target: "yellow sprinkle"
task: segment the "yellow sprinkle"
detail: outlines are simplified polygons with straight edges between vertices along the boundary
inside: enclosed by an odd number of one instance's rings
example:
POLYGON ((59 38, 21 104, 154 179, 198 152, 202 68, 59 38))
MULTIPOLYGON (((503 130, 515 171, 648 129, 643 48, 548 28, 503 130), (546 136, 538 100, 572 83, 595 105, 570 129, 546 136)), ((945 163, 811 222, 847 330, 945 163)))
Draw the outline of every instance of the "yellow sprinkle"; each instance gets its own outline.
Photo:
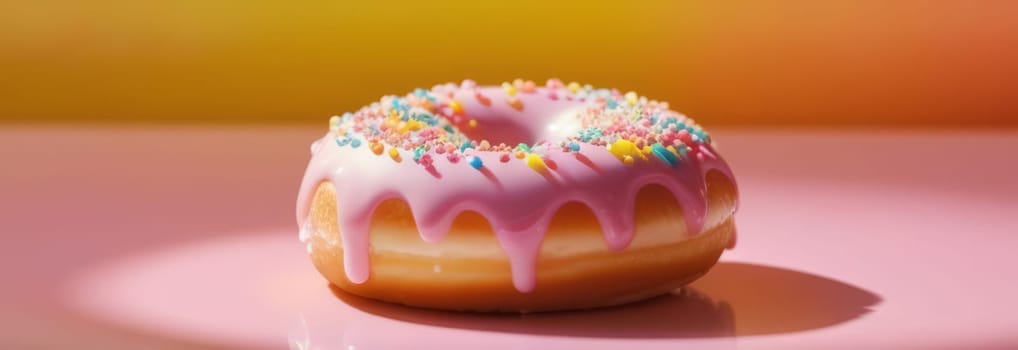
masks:
POLYGON ((631 155, 637 154, 643 156, 639 148, 632 142, 628 140, 622 139, 617 139, 613 144, 609 146, 608 151, 618 158, 620 160, 624 160, 628 155, 631 159, 631 155))
POLYGON ((448 103, 451 110, 452 110, 454 114, 458 114, 462 113, 462 106, 458 101, 452 100, 448 103))
POLYGON ((476 127, 478 123, 477 122, 475 119, 471 119, 468 121, 468 125, 471 127, 476 127))
POLYGON ((642 150, 642 153, 646 154, 650 154, 652 152, 652 148, 649 146, 644 146, 642 150))
POLYGON ((382 154, 384 150, 384 146, 382 144, 375 142, 371 142, 373 143, 370 143, 369 147, 372 152, 377 155, 381 155, 382 154))
POLYGON ((631 91, 629 91, 624 95, 629 105, 631 106, 635 105, 638 100, 638 96, 635 92, 631 91))
POLYGON ((623 163, 627 166, 631 166, 634 162, 634 160, 632 156, 626 155, 623 159, 623 163))
POLYGON ((329 125, 331 130, 337 130, 339 125, 340 120, 340 116, 332 116, 329 121, 329 125))
POLYGON ((575 93, 579 91, 581 87, 579 83, 575 82, 570 82, 567 86, 567 88, 570 92, 575 94, 575 93))
POLYGON ((390 148, 389 153, 389 155, 394 161, 399 162, 402 160, 398 151, 395 147, 392 148, 390 148))
POLYGON ((541 157, 536 154, 531 153, 527 157, 527 165, 534 170, 538 172, 543 172, 546 170, 546 166, 544 162, 541 157))
POLYGON ((386 119, 385 123, 387 127, 394 129, 399 125, 400 119, 397 114, 394 112, 390 114, 390 116, 386 119))
POLYGON ((513 96, 515 95, 517 91, 516 87, 511 84, 508 82, 503 82, 501 86, 509 96, 513 96))
POLYGON ((398 131, 400 132, 398 133, 405 133, 408 131, 416 131, 420 130, 423 126, 423 124, 416 120, 411 119, 406 122, 398 131))

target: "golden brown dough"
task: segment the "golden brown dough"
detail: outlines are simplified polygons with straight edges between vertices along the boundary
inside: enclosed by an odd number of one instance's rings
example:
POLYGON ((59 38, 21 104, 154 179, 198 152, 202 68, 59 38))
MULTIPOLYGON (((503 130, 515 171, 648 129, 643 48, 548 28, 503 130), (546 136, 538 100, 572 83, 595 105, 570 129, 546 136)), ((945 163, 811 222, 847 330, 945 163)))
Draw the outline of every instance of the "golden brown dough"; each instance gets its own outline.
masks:
POLYGON ((578 203, 570 203, 559 209, 548 230, 537 261, 537 285, 531 293, 520 293, 513 285, 508 260, 486 220, 478 214, 469 211, 457 217, 448 235, 438 243, 423 242, 420 238, 407 204, 399 200, 385 201, 377 209, 371 223, 370 278, 363 284, 350 283, 343 271, 343 251, 336 221, 335 193, 332 185, 326 181, 316 189, 311 210, 313 233, 309 241, 313 264, 329 281, 348 292, 365 297, 420 307, 455 310, 524 312, 590 308, 622 304, 663 294, 685 285, 706 273, 716 262, 728 243, 734 238, 734 214, 737 194, 734 185, 719 172, 709 172, 706 179, 708 190, 708 216, 702 233, 688 238, 681 209, 670 192, 659 186, 646 186, 637 196, 635 237, 629 247, 614 253, 606 248, 600 227, 589 208, 578 203))

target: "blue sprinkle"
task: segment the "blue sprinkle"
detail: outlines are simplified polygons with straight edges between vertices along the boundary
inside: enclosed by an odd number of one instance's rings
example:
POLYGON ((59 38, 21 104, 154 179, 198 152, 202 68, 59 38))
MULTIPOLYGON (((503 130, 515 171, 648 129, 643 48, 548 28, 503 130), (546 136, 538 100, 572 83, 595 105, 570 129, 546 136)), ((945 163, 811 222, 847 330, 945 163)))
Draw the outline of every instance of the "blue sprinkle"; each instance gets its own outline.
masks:
POLYGON ((422 156, 424 152, 425 151, 423 146, 418 146, 413 152, 413 159, 416 161, 418 161, 422 156))
POLYGON ((686 157, 686 156, 688 152, 688 147, 685 145, 680 145, 677 147, 677 150, 681 157, 686 157))
POLYGON ((449 133, 454 133, 454 129, 452 125, 448 124, 447 124, 442 128, 449 133))
POLYGON ((678 124, 678 120, 676 118, 672 117, 667 117, 669 118, 666 118, 664 123, 664 127, 668 127, 671 125, 673 125, 678 124))
POLYGON ((416 88, 414 91, 414 95, 419 98, 425 97, 427 93, 427 91, 422 88, 416 88))
POLYGON ((667 163, 671 166, 674 166, 678 161, 677 157, 663 146, 659 143, 656 143, 651 146, 652 152, 655 155, 663 161, 667 163))
POLYGON ((617 103, 614 99, 610 98, 606 100, 607 104, 607 108, 611 109, 615 109, 617 105, 617 103))
POLYGON ((347 137, 338 137, 334 140, 336 140, 337 145, 341 147, 344 146, 350 142, 350 139, 347 137))
POLYGON ((459 149, 461 153, 462 152, 465 151, 465 150, 474 148, 474 146, 468 141, 462 144, 459 149))
POLYGON ((350 146, 354 148, 358 148, 361 144, 361 141, 358 139, 352 139, 350 142, 350 146))
POLYGON ((574 142, 569 143, 569 147, 570 151, 575 152, 579 152, 580 150, 580 145, 574 142))
POLYGON ((483 162, 480 157, 474 156, 473 156, 469 162, 469 163, 473 168, 478 170, 483 166, 483 162))

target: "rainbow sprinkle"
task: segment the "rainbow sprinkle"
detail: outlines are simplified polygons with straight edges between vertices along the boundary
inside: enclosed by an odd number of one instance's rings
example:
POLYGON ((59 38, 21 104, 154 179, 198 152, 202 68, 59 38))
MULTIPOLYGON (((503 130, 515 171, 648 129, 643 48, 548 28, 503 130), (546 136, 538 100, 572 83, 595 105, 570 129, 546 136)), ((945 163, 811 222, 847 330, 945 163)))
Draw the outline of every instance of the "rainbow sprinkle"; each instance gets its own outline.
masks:
POLYGON ((353 113, 333 116, 329 119, 329 129, 338 147, 358 148, 362 145, 378 156, 386 153, 395 162, 402 162, 401 151, 426 168, 432 166, 435 156, 444 155, 453 164, 464 158, 471 167, 480 170, 485 166, 481 158, 469 152, 497 152, 500 164, 520 160, 537 172, 555 171, 555 167, 545 155, 553 151, 577 153, 592 146, 604 148, 627 166, 656 162, 673 167, 680 165, 685 158, 702 156, 698 145, 711 143, 710 136, 691 119, 670 110, 667 103, 647 99, 632 91, 623 94, 614 89, 597 89, 574 81, 564 85, 560 80, 551 79, 541 86, 531 81, 518 79, 500 84, 510 106, 523 111, 522 95, 539 93, 542 98, 587 101, 589 106, 578 114, 579 130, 562 140, 549 140, 531 145, 523 143, 513 146, 469 139, 460 129, 479 127, 478 121, 467 115, 462 103, 452 98, 457 90, 472 91, 475 98, 484 105, 490 105, 491 99, 480 93, 475 82, 467 80, 459 84, 438 85, 430 89, 419 88, 404 96, 387 96, 353 113))

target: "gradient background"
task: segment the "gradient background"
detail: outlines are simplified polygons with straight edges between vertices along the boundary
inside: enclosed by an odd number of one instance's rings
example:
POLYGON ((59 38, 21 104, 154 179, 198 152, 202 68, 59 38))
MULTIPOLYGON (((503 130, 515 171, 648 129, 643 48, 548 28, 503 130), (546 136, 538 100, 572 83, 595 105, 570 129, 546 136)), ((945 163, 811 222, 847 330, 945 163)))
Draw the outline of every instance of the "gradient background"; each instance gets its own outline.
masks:
POLYGON ((0 121, 231 122, 324 123, 329 115, 355 109, 385 94, 405 93, 415 87, 470 78, 489 85, 519 77, 541 81, 551 77, 638 92, 665 101, 707 125, 908 126, 1018 126, 1018 1, 752 1, 706 2, 654 1, 619 2, 526 0, 500 1, 237 1, 67 1, 5 1, 0 7, 0 121))

